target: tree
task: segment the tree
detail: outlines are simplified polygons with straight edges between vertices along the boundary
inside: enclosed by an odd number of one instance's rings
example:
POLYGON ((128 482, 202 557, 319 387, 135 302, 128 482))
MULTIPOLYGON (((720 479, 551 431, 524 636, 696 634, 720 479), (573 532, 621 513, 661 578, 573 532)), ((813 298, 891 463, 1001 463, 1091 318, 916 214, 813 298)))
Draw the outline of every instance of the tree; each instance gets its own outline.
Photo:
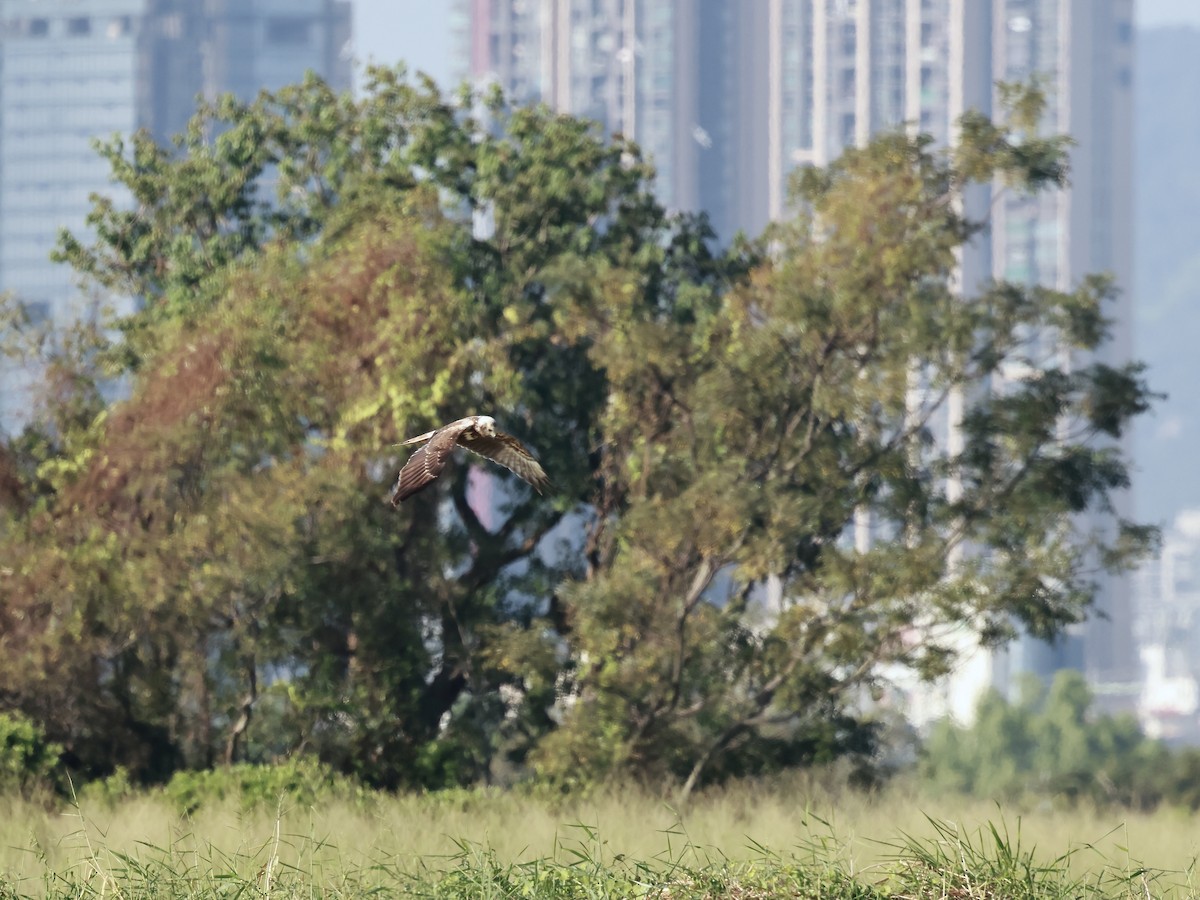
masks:
POLYGON ((1195 762, 1191 751, 1173 754, 1162 743, 1145 738, 1132 715, 1099 715, 1093 710, 1091 694, 1080 672, 1065 670, 1056 674, 1048 689, 1033 675, 1028 676, 1014 702, 991 690, 979 701, 975 723, 964 728, 946 719, 935 724, 924 746, 919 767, 924 781, 936 788, 993 799, 1055 798, 1068 802, 1114 803, 1148 810, 1165 801, 1195 806, 1194 793, 1177 789, 1195 762))
POLYGON ((14 664, 0 668, 0 687, 10 704, 37 713, 74 762, 92 772, 123 764, 139 777, 161 777, 174 768, 309 749, 379 785, 438 784, 486 777, 493 760, 521 753, 548 727, 558 661, 543 598, 578 568, 573 557, 538 551, 543 538, 591 493, 590 453, 605 380, 578 341, 563 340, 548 292, 560 273, 614 265, 638 274, 666 299, 675 282, 665 272, 683 245, 719 277, 723 264, 706 252, 703 222, 668 218, 649 193, 650 171, 627 142, 602 140, 594 125, 540 109, 507 109, 494 97, 447 102, 429 82, 414 88, 397 72, 380 70, 360 102, 336 96, 316 78, 245 105, 227 97, 201 110, 174 150, 158 147, 144 134, 100 148, 137 202, 127 211, 97 197, 91 245, 64 233, 59 256, 107 289, 144 298, 142 309, 118 322, 124 340, 76 362, 73 371, 130 378, 131 396, 110 408, 81 412, 78 428, 36 428, 32 506, 14 510, 5 541, 22 564, 4 585, 4 606, 27 627, 7 632, 14 664), (383 501, 400 456, 388 447, 400 438, 474 410, 492 411, 535 447, 558 489, 545 500, 503 480, 493 509, 480 508, 464 465, 395 514, 383 501), (261 193, 273 178, 279 202, 267 205, 261 193))
POLYGON ((963 220, 954 200, 970 182, 1006 177, 1022 190, 1062 181, 1061 141, 1017 137, 1029 124, 965 120, 963 145, 950 154, 894 133, 801 181, 804 215, 763 238, 717 253, 703 217, 668 216, 652 198, 652 172, 632 144, 574 118, 465 93, 455 104, 396 72, 376 71, 362 101, 336 96, 315 78, 245 105, 228 98, 203 108, 175 149, 157 148, 145 134, 101 148, 137 203, 128 211, 97 198, 91 245, 64 234, 60 257, 105 288, 144 299, 112 346, 81 343, 45 422, 10 444, 2 470, 17 477, 1 528, 16 568, 4 577, 0 697, 34 716, 75 763, 95 773, 119 764, 145 779, 179 768, 307 751, 382 786, 452 784, 528 770, 562 783, 614 774, 679 777, 687 790, 712 778, 871 752, 876 725, 870 705, 888 666, 943 674, 953 658, 946 630, 965 627, 998 644, 1019 627, 1046 636, 1085 614, 1090 564, 1128 566, 1152 535, 1132 523, 1084 534, 1087 521, 1128 478, 1112 438, 1150 401, 1137 366, 1114 370, 1087 360, 1104 336, 1102 280, 1067 294, 1004 284, 964 299, 949 289, 956 251, 982 224, 963 220), (543 499, 501 476, 492 505, 482 506, 466 464, 394 513, 383 501, 398 461, 393 442, 472 411, 491 411, 537 451, 556 488, 543 499), (931 436, 953 391, 968 397, 961 454, 931 436), (1068 369, 1029 339, 1050 329, 1082 356, 1068 369), (100 375, 128 380, 129 399, 104 407, 94 386, 100 375), (847 540, 855 519, 870 515, 877 539, 868 550, 847 540))
POLYGON ((1110 368, 1093 355, 1108 333, 1103 308, 1112 286, 1092 277, 1068 293, 1004 282, 988 285, 976 296, 959 296, 951 287, 957 251, 986 224, 965 219, 956 200, 971 183, 1001 181, 1015 191, 1053 188, 1065 182, 1063 139, 1035 137, 1041 98, 1013 88, 1011 121, 999 125, 973 114, 964 119, 960 146, 940 152, 925 138, 891 133, 799 178, 800 217, 767 235, 770 253, 744 285, 663 308, 643 303, 635 278, 574 288, 596 339, 590 352, 610 381, 602 422, 601 508, 590 524, 590 577, 564 588, 573 612, 573 704, 563 726, 539 745, 537 761, 547 775, 592 777, 619 767, 683 778, 685 793, 707 778, 852 754, 869 757, 875 733, 870 701, 887 688, 886 669, 908 667, 930 678, 948 673, 956 655, 949 635, 967 628, 993 647, 1022 629, 1045 638, 1085 616, 1097 572, 1126 568, 1154 540, 1154 530, 1114 518, 1111 494, 1128 486, 1127 467, 1114 442, 1151 400, 1139 364, 1110 368), (954 394, 964 398, 960 453, 945 439, 947 404, 954 394), (855 527, 870 522, 871 546, 855 545, 855 527))

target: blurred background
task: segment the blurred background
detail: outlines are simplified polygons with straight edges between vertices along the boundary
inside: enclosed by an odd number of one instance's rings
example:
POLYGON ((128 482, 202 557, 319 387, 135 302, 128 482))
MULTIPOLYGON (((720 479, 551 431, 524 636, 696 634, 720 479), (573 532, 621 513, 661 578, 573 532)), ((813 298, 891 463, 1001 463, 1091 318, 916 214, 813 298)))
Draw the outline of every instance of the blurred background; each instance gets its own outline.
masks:
MULTIPOLYGON (((49 261, 59 228, 82 232, 94 191, 128 202, 109 182, 109 164, 92 149, 92 140, 146 127, 163 143, 185 126, 199 96, 234 93, 243 98, 299 80, 311 69, 341 90, 361 85, 365 64, 406 64, 449 89, 463 81, 498 84, 519 101, 540 100, 636 139, 657 166, 659 199, 671 209, 706 211, 723 242, 741 231, 753 235, 788 210, 787 177, 796 167, 823 164, 882 130, 911 124, 945 144, 964 109, 998 110, 997 81, 1041 80, 1049 99, 1045 130, 1070 133, 1076 141, 1070 190, 1035 198, 1003 193, 970 201, 991 204, 991 226, 962 260, 964 286, 994 277, 1067 289, 1091 272, 1112 272, 1120 286, 1109 356, 1147 361, 1152 387, 1167 394, 1130 443, 1137 469, 1126 512, 1164 526, 1163 552, 1134 576, 1104 583, 1096 617, 1053 646, 1025 640, 1002 652, 977 651, 959 677, 931 688, 912 687, 911 711, 919 723, 949 711, 967 721, 986 686, 1011 694, 1022 672, 1047 678, 1061 668, 1081 671, 1104 709, 1135 711, 1148 735, 1200 744, 1200 480, 1194 463, 1200 423, 1194 347, 1200 346, 1200 104, 1200 3, 1185 0, 422 0, 0 0, 0 289, 16 294, 31 320, 61 323, 92 314, 107 299, 80 292, 69 268, 49 261)), ((0 372, 0 429, 20 429, 36 374, 10 364, 0 372)))

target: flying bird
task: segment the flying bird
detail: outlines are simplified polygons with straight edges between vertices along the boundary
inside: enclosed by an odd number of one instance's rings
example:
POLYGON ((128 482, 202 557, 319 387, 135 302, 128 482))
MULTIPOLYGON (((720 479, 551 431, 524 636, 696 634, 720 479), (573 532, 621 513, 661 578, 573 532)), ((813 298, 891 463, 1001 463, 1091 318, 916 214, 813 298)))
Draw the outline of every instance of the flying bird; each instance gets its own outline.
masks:
POLYGON ((401 469, 391 499, 393 507, 419 492, 438 478, 455 447, 460 446, 502 465, 530 484, 541 494, 550 481, 541 466, 518 439, 497 429, 492 416, 468 416, 445 425, 438 429, 403 441, 399 446, 422 444, 401 469))

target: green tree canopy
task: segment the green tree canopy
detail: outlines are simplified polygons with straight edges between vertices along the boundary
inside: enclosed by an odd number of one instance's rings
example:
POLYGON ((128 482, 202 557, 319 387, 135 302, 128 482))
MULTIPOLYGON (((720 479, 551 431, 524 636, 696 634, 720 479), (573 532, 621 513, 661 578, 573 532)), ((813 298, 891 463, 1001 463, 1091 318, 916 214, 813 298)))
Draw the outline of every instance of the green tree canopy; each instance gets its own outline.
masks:
POLYGON ((1098 569, 1120 570, 1153 538, 1152 530, 1112 518, 1111 494, 1129 485, 1125 462, 1113 443, 1149 401, 1139 365, 1111 368, 1092 356, 1107 334, 1102 310, 1111 288, 1103 278, 1088 279, 1071 293, 999 282, 965 298, 951 288, 956 252, 985 224, 964 219, 956 199, 970 182, 998 182, 1022 191, 1058 186, 1064 178, 1061 140, 1017 139, 1018 124, 1039 113, 1036 95, 1019 95, 1012 130, 969 116, 960 147, 940 152, 925 138, 889 133, 824 169, 804 171, 797 187, 805 214, 769 234, 772 251, 743 282, 709 305, 646 323, 637 295, 592 297, 594 355, 610 379, 601 468, 605 505, 588 543, 605 548, 591 578, 567 586, 579 624, 574 638, 585 652, 574 672, 574 718, 544 741, 538 759, 552 771, 588 771, 590 749, 615 730, 626 760, 671 770, 693 784, 722 759, 736 771, 782 761, 806 762, 870 748, 872 719, 861 714, 884 688, 887 667, 903 666, 929 677, 947 674, 956 656, 950 636, 965 626, 995 645, 1023 630, 1046 637, 1084 616, 1098 569), (960 453, 947 440, 954 396, 962 401, 960 453), (869 547, 851 538, 864 521, 871 528, 869 547))
POLYGON ((1033 675, 1026 676, 1015 700, 1009 701, 993 689, 980 698, 975 722, 967 728, 945 719, 934 726, 923 749, 919 767, 923 779, 934 788, 994 799, 1018 800, 1025 797, 1118 804, 1149 809, 1164 801, 1196 808, 1197 794, 1185 781, 1195 769, 1197 754, 1193 749, 1173 754, 1163 743, 1145 738, 1133 716, 1098 714, 1092 707, 1092 696, 1080 672, 1064 671, 1057 673, 1048 689, 1033 675))
POLYGON ((891 133, 800 180, 801 215, 752 244, 717 252, 703 218, 667 215, 652 197, 652 172, 633 145, 572 117, 464 93, 456 102, 383 69, 356 102, 313 79, 245 105, 228 98, 201 110, 176 148, 158 148, 145 134, 101 148, 136 201, 129 210, 97 197, 91 243, 65 233, 59 256, 103 288, 143 299, 115 344, 83 347, 44 418, 0 456, 5 554, 0 697, 35 716, 77 764, 98 772, 119 763, 144 778, 219 761, 307 751, 383 786, 444 784, 527 771, 565 784, 618 773, 703 780, 872 751, 872 700, 898 666, 936 677, 953 663, 953 628, 999 644, 1021 627, 1044 636, 1085 615, 1096 567, 1127 567, 1152 534, 1113 517, 1109 496, 1128 483, 1114 440, 1150 401, 1139 367, 1107 368, 1090 355, 1104 339, 1105 281, 1092 278, 1070 293, 999 283, 963 298, 950 287, 957 252, 983 224, 964 219, 956 200, 969 183, 1003 180, 1024 191, 1062 182, 1062 141, 1029 137, 1023 122, 964 121, 962 146, 943 152, 924 139, 891 133), (385 503, 401 439, 470 412, 489 412, 536 449, 556 488, 544 499, 495 471, 486 502, 464 463, 395 513, 385 503), (128 399, 105 406, 95 388, 99 375, 127 379, 128 399), (962 399, 960 453, 944 439, 951 398, 962 399), (853 542, 856 522, 871 524, 871 546, 853 542), (1040 352, 1047 333, 1072 354, 1040 352))

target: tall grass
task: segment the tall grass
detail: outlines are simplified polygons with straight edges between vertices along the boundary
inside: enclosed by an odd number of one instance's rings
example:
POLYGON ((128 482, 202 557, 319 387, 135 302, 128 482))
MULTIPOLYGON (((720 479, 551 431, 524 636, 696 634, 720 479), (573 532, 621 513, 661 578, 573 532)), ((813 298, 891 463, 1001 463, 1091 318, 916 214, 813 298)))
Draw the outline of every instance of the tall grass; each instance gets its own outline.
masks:
POLYGON ((795 781, 741 786, 703 795, 683 809, 634 788, 615 788, 586 799, 550 802, 519 794, 483 791, 331 801, 308 807, 282 799, 279 805, 245 811, 232 798, 185 815, 160 797, 140 795, 110 803, 84 800, 61 811, 13 798, 0 801, 0 898, 22 896, 178 897, 183 896, 357 897, 369 893, 442 897, 943 897, 1200 897, 1192 872, 1200 843, 1200 830, 1186 814, 1166 811, 1148 815, 1081 809, 1006 809, 972 801, 924 799, 900 787, 873 796, 795 781))

